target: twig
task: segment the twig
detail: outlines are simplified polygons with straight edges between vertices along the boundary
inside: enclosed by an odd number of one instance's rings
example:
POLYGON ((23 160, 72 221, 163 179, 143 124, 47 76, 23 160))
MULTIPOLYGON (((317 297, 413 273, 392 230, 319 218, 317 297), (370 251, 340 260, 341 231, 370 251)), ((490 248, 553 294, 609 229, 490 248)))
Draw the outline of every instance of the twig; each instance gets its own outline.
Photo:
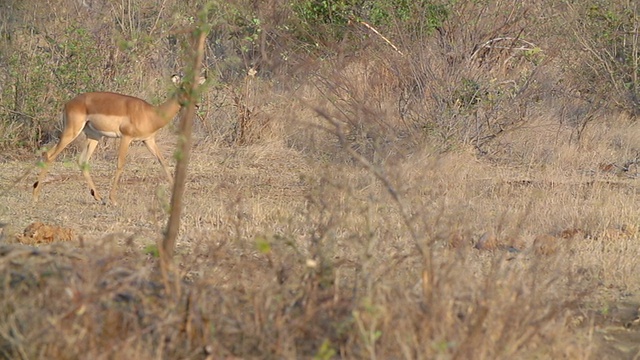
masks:
POLYGON ((472 59, 483 49, 487 48, 506 49, 522 51, 529 51, 539 49, 539 47, 533 43, 529 41, 520 38, 506 37, 500 37, 492 39, 487 41, 478 47, 471 56, 470 59, 472 59), (497 46, 492 44, 496 43, 502 41, 519 41, 523 43, 528 46, 513 47, 515 46, 497 46))
POLYGON ((352 18, 351 20, 359 23, 363 25, 380 37, 398 53, 404 57, 404 53, 387 38, 383 35, 376 29, 365 21, 357 20, 356 20, 352 18))

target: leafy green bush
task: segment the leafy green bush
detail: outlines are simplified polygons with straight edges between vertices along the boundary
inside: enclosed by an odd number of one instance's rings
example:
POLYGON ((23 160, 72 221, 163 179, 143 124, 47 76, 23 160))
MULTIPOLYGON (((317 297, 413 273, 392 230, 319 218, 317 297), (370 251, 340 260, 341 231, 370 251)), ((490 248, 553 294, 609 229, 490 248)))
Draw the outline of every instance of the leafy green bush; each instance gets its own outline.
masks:
POLYGON ((49 36, 36 34, 36 47, 15 46, 12 52, 5 60, 12 86, 4 87, 0 105, 7 121, 2 128, 3 146, 19 146, 38 147, 38 142, 47 139, 42 135, 51 131, 56 121, 60 103, 73 94, 98 89, 102 83, 102 64, 104 57, 88 30, 79 26, 72 25, 65 29, 64 36, 56 39, 49 36))
POLYGON ((105 57, 87 28, 72 25, 65 30, 65 37, 59 40, 48 39, 50 44, 50 48, 58 53, 58 62, 52 66, 51 70, 60 88, 65 89, 72 89, 74 93, 78 93, 99 90, 102 86, 103 81, 102 71, 104 67, 99 65, 104 63, 105 57))
POLYGON ((571 22, 573 34, 584 50, 585 58, 584 66, 579 71, 583 80, 587 81, 592 92, 596 92, 601 98, 609 98, 619 106, 631 112, 637 112, 640 107, 640 40, 637 35, 637 30, 640 25, 640 18, 637 7, 630 7, 622 3, 607 1, 593 1, 580 6, 571 7, 574 17, 571 22))
POLYGON ((292 9, 297 18, 299 27, 297 35, 302 40, 316 45, 320 42, 339 41, 345 34, 347 26, 353 21, 363 21, 380 28, 386 32, 395 29, 399 30, 399 35, 406 34, 413 36, 429 34, 436 28, 440 26, 449 15, 448 2, 443 3, 429 0, 414 1, 408 0, 339 0, 335 1, 325 0, 298 0, 292 2, 292 9))

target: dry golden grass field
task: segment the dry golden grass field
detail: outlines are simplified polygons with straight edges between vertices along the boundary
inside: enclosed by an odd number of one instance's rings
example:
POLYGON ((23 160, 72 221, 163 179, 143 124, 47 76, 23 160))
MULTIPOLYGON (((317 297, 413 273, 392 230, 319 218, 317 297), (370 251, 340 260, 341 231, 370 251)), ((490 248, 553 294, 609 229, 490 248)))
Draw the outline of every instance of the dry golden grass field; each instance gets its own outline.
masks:
MULTIPOLYGON (((132 147, 120 190, 118 206, 98 204, 90 195, 71 154, 53 165, 39 202, 31 203, 31 181, 36 177, 32 161, 7 160, 1 164, 2 212, 4 244, 1 248, 3 357, 108 358, 294 358, 315 356, 321 358, 635 358, 640 350, 639 298, 638 187, 634 172, 614 173, 600 165, 608 138, 638 136, 638 125, 630 124, 627 128, 597 132, 601 136, 585 147, 529 147, 530 154, 547 153, 550 158, 543 164, 506 165, 479 160, 462 149, 442 155, 425 149, 384 162, 380 168, 384 181, 360 163, 327 161, 273 140, 239 148, 196 136, 184 200, 185 208, 175 257, 177 280, 159 275, 154 253, 167 219, 168 187, 158 164, 143 146, 132 147), (25 228, 34 221, 74 230, 73 240, 29 247, 16 244, 25 228), (31 175, 12 186, 12 182, 31 167, 31 175)), ((107 191, 114 167, 115 151, 111 143, 101 144, 91 169, 100 191, 107 191)), ((169 158, 174 137, 166 131, 160 141, 169 158)))
MULTIPOLYGON (((198 2, 133 0, 112 2, 57 0, 0 2, 0 359, 640 359, 640 124, 639 8, 630 1, 403 1, 211 0, 207 12, 197 12, 198 2), (208 78, 198 99, 180 228, 171 264, 161 267, 160 245, 169 220, 171 189, 160 165, 142 144, 131 145, 117 194, 118 205, 95 202, 76 163, 84 134, 50 165, 38 202, 32 202, 33 184, 42 165, 40 154, 61 139, 60 113, 67 101, 86 91, 115 91, 159 104, 175 90, 168 80, 175 72, 189 72, 193 56, 187 34, 196 26, 207 31, 202 65, 208 78)), ((101 195, 107 196, 116 166, 118 140, 102 139, 88 167, 101 195)), ((173 171, 179 163, 179 117, 160 131, 156 140, 173 171)))

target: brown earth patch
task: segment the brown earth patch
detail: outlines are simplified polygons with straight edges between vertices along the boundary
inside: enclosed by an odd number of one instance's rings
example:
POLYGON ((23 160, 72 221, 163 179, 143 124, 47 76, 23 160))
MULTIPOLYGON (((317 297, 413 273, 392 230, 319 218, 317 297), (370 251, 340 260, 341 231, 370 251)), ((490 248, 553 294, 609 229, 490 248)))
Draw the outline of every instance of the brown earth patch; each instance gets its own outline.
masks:
POLYGON ((25 228, 22 234, 17 235, 16 238, 17 242, 29 245, 40 244, 44 244, 56 242, 70 241, 76 238, 75 232, 71 229, 52 225, 48 225, 41 222, 34 222, 25 228))

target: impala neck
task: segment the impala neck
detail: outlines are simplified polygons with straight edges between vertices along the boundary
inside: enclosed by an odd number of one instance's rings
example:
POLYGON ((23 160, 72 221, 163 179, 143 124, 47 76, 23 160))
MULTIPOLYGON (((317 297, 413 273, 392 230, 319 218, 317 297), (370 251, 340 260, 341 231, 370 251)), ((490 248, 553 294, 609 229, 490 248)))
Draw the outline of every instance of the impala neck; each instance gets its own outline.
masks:
POLYGON ((179 101, 180 89, 177 89, 175 93, 163 103, 157 106, 156 110, 158 115, 162 120, 159 128, 167 125, 177 114, 180 110, 182 106, 179 101))

